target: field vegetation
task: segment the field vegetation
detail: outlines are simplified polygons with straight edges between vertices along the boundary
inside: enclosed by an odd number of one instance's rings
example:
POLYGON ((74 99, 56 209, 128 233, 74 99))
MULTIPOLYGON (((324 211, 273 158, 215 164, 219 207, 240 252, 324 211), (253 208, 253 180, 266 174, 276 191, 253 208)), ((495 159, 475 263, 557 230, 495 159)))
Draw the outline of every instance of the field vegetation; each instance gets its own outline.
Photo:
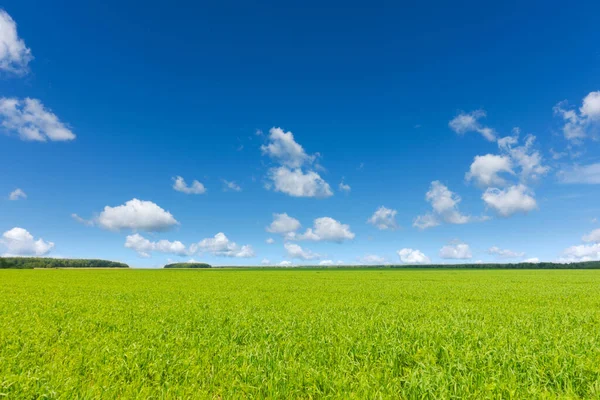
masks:
POLYGON ((474 399, 495 398, 600 398, 600 270, 408 270, 386 269, 352 270, 221 270, 215 268, 200 270, 0 270, 0 398, 137 398, 141 399, 200 398, 391 398, 474 399))

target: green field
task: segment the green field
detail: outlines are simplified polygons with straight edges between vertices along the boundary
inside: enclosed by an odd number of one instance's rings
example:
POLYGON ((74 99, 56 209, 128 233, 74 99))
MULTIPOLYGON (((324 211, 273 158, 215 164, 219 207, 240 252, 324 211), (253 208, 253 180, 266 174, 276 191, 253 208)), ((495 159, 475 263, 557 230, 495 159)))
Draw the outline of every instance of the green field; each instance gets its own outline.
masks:
POLYGON ((1 270, 0 275, 0 397, 15 398, 357 398, 600 398, 600 271, 586 270, 147 270, 1 270))

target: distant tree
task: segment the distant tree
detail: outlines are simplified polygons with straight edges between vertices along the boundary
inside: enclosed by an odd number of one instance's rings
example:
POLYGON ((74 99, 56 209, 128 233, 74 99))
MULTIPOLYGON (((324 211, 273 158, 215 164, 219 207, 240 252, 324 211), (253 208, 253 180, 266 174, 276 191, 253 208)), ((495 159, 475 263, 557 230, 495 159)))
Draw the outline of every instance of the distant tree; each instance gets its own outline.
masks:
POLYGON ((172 268, 177 268, 198 269, 207 268, 211 268, 213 267, 209 264, 205 263, 171 263, 173 264, 168 264, 163 267, 168 269, 172 268))
POLYGON ((64 259, 48 258, 26 257, 0 257, 0 268, 9 269, 27 269, 62 268, 130 268, 127 264, 111 261, 95 259, 64 259))

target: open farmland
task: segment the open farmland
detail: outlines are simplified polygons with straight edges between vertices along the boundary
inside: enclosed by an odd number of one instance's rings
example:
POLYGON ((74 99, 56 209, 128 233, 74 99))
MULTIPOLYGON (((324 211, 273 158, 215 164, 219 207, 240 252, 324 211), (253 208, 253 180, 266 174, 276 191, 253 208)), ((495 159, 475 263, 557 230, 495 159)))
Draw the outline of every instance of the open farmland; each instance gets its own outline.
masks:
POLYGON ((0 270, 0 397, 12 398, 364 398, 600 398, 600 270, 232 270, 0 270))

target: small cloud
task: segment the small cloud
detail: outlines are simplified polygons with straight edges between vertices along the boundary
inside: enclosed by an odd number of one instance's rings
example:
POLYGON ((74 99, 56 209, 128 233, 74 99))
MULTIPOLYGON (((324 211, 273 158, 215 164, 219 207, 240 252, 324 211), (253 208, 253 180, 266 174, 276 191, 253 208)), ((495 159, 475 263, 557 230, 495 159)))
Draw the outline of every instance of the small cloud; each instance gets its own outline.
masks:
POLYGON ((339 189, 341 192, 345 192, 348 193, 351 191, 351 187, 348 184, 344 183, 344 179, 342 177, 342 181, 339 184, 339 189))
POLYGON ((9 200, 14 201, 16 201, 20 199, 26 199, 27 197, 26 193, 21 189, 19 188, 17 188, 9 194, 9 200))
POLYGON ((173 187, 174 190, 187 194, 205 194, 206 190, 203 184, 196 180, 193 180, 192 184, 189 187, 181 176, 176 177, 172 178, 174 182, 173 187))
POLYGON ((224 191, 233 191, 238 192, 242 191, 242 188, 237 184, 233 181, 231 181, 223 180, 224 186, 224 191))
POLYGON ((274 244, 275 242, 276 241, 272 238, 268 238, 267 240, 266 238, 266 243, 269 244, 274 244))
POLYGON ((393 209, 389 209, 381 205, 374 213, 366 222, 376 227, 376 228, 380 230, 394 230, 398 228, 395 218, 397 213, 397 211, 393 209))

